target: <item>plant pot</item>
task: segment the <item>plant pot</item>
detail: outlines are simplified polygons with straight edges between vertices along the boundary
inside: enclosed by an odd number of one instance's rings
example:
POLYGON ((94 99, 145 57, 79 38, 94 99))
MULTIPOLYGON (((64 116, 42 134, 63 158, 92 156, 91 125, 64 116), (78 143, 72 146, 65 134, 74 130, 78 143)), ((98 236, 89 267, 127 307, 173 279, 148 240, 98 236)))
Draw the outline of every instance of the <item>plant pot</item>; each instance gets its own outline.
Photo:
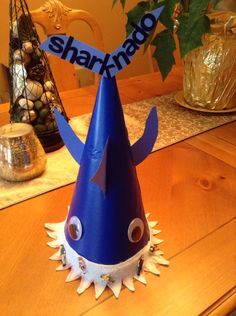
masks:
MULTIPOLYGON (((203 42, 203 46, 194 50, 187 55, 184 60, 184 80, 183 84, 185 101, 190 105, 194 107, 203 108, 214 110, 219 110, 230 109, 236 107, 236 34, 233 33, 231 28, 227 28, 227 24, 216 24, 212 26, 212 33, 204 36, 203 42)), ((230 21, 232 22, 232 17, 230 21)))

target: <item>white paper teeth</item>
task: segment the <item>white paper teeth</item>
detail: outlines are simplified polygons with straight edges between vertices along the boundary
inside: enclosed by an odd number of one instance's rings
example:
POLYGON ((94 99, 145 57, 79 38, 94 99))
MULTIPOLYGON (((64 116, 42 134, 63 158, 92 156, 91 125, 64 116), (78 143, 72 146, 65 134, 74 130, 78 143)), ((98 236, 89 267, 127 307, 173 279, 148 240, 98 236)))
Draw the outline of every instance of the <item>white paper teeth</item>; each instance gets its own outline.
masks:
POLYGON ((153 256, 153 261, 154 261, 159 264, 162 265, 168 266, 169 265, 169 261, 164 258, 165 257, 159 256, 153 256))
POLYGON ((58 239, 56 238, 58 237, 56 232, 48 231, 47 230, 47 234, 50 238, 54 239, 58 239))
POLYGON ((104 281, 104 284, 99 284, 101 283, 94 282, 95 290, 95 298, 98 299, 104 291, 107 285, 104 281))
POLYGON ((153 254, 155 256, 165 255, 164 254, 164 252, 160 250, 156 250, 153 254))
POLYGON ((118 298, 120 293, 122 284, 121 285, 121 280, 117 280, 119 281, 115 281, 114 283, 109 283, 107 284, 110 289, 111 289, 114 294, 116 298, 118 298))
POLYGON ((44 225, 46 229, 48 229, 52 231, 58 230, 57 229, 61 226, 62 226, 64 222, 62 223, 47 223, 44 225))
POLYGON ((145 215, 147 219, 150 215, 150 213, 147 213, 145 215))
POLYGON ((50 260, 57 261, 61 260, 61 258, 60 251, 57 252, 49 258, 50 260))
MULTIPOLYGON (((142 253, 144 261, 143 264, 143 269, 140 275, 134 275, 131 273, 123 274, 127 276, 122 279, 120 275, 117 278, 115 269, 108 272, 111 277, 111 281, 104 281, 100 280, 101 271, 95 269, 91 274, 87 265, 87 274, 82 274, 78 269, 78 254, 72 252, 64 237, 64 222, 56 224, 45 224, 45 227, 51 231, 47 231, 48 236, 54 240, 47 243, 51 248, 60 248, 57 252, 50 257, 50 260, 61 261, 59 266, 55 269, 58 271, 62 271, 70 269, 65 281, 70 282, 81 278, 80 284, 77 290, 78 294, 83 293, 94 282, 95 294, 96 299, 100 298, 106 287, 109 287, 112 291, 116 298, 118 298, 122 287, 122 282, 130 291, 135 292, 134 282, 134 278, 140 282, 146 285, 147 283, 145 276, 145 270, 156 275, 160 275, 157 264, 167 266, 170 262, 163 257, 163 251, 159 250, 157 245, 164 241, 154 236, 160 233, 162 231, 154 228, 157 224, 157 221, 148 222, 151 236, 149 244, 142 253), (61 246, 64 245, 66 251, 65 254, 67 261, 65 261, 66 267, 62 265, 61 246)), ((134 267, 134 271, 140 257, 138 257, 133 261, 134 267)), ((150 214, 146 214, 147 219, 150 214)))
POLYGON ((163 242, 163 240, 161 239, 159 239, 153 236, 152 239, 151 239, 153 243, 157 245, 163 242))
POLYGON ((62 264, 60 265, 56 268, 56 271, 63 271, 68 269, 72 266, 68 264, 65 266, 64 266, 62 264))
POLYGON ((86 289, 88 289, 92 282, 92 281, 84 279, 85 278, 82 278, 80 284, 80 285, 77 290, 78 294, 82 294, 86 289))
POLYGON ((124 279, 123 278, 123 283, 130 291, 134 292, 135 290, 133 279, 132 277, 128 277, 124 279))
POLYGON ((139 276, 137 275, 134 276, 135 279, 146 285, 147 283, 146 279, 144 275, 145 274, 140 274, 139 276))
POLYGON ((161 230, 153 229, 151 229, 152 236, 153 235, 155 235, 161 233, 161 230))
POLYGON ((159 223, 156 221, 151 221, 149 222, 148 223, 151 228, 153 228, 159 223))
POLYGON ((71 282, 80 278, 80 274, 75 272, 72 268, 71 270, 67 277, 65 282, 71 282))
POLYGON ((47 242, 47 245, 53 248, 58 248, 60 246, 60 242, 57 240, 52 240, 54 241, 47 242))
POLYGON ((147 263, 144 268, 145 271, 148 271, 156 275, 160 275, 160 272, 157 268, 154 263, 147 263))

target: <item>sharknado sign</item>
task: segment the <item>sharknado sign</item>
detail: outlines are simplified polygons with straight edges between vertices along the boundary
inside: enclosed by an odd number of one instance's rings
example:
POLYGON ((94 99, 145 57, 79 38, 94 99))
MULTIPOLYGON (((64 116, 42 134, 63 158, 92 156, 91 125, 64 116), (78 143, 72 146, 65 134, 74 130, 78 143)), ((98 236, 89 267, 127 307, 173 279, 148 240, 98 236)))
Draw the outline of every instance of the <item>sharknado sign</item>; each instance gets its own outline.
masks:
POLYGON ((156 26, 159 17, 163 9, 163 6, 144 15, 138 24, 132 23, 134 30, 119 48, 110 54, 98 50, 70 36, 70 37, 63 35, 52 35, 39 47, 42 49, 49 52, 58 57, 66 60, 73 64, 79 65, 91 70, 92 71, 108 78, 115 76, 116 74, 130 63, 133 56, 140 47, 147 39, 152 31, 156 26))

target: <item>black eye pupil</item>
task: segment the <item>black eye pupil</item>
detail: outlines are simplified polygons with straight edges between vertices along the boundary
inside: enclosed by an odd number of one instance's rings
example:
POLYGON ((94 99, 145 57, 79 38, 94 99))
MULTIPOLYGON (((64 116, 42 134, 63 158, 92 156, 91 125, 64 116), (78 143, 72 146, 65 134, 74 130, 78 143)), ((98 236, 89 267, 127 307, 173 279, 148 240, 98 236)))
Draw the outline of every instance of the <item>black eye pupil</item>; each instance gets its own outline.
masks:
POLYGON ((69 235, 70 233, 71 238, 76 240, 78 237, 78 232, 79 234, 78 227, 74 224, 70 224, 68 227, 69 235))
POLYGON ((141 239, 142 231, 140 227, 138 226, 136 226, 133 230, 131 236, 132 236, 132 240, 135 242, 137 242, 141 239))
POLYGON ((136 243, 140 241, 144 233, 144 222, 139 218, 134 218, 129 225, 128 230, 128 238, 131 243, 136 243))

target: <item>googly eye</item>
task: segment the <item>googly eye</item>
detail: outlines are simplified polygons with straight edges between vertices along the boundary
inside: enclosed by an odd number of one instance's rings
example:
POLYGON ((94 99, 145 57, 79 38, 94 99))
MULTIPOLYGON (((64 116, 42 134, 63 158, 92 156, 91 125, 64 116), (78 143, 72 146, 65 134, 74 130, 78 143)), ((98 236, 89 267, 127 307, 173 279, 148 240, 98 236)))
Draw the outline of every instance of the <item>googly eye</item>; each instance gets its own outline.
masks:
POLYGON ((130 242, 135 243, 139 242, 141 239, 143 235, 144 231, 144 225, 143 221, 139 218, 135 218, 130 224, 128 230, 128 238, 130 242))
POLYGON ((67 227, 70 238, 77 241, 81 238, 82 234, 82 225, 78 217, 74 216, 70 218, 69 222, 67 227))

